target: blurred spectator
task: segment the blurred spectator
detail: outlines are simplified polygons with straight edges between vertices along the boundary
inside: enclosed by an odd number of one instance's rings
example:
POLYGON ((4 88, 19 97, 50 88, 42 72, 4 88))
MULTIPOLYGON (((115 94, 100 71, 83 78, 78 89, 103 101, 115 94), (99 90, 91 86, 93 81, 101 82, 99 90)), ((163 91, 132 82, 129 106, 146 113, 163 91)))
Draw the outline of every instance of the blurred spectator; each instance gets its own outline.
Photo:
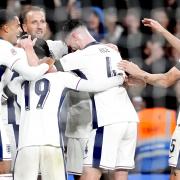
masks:
MULTIPOLYGON (((147 56, 143 68, 146 71, 154 74, 155 73, 164 73, 168 71, 173 65, 171 61, 165 57, 165 52, 163 47, 161 43, 158 41, 152 42, 154 41, 148 41, 144 50, 144 52, 147 56)), ((175 93, 172 86, 166 89, 164 88, 147 85, 142 94, 146 102, 146 104, 147 108, 152 107, 165 107, 171 109, 177 109, 177 100, 175 96, 175 93)))
POLYGON ((175 92, 177 99, 178 103, 180 103, 180 81, 177 81, 177 82, 174 87, 175 92))
POLYGON ((141 111, 142 110, 146 107, 146 103, 145 102, 141 96, 136 96, 131 99, 134 106, 137 112, 141 111))
POLYGON ((180 0, 164 0, 164 7, 169 18, 172 26, 174 26, 176 22, 176 14, 178 6, 180 6, 180 2, 177 2, 180 0))
POLYGON ((51 39, 52 37, 53 39, 53 35, 57 32, 59 23, 63 17, 63 19, 67 17, 66 16, 65 8, 62 7, 66 5, 66 0, 50 0, 52 1, 44 0, 20 0, 20 1, 22 8, 22 9, 26 8, 26 7, 31 5, 43 7, 45 9, 47 16, 47 22, 49 25, 49 29, 52 35, 51 39))
POLYGON ((104 39, 105 33, 104 16, 103 10, 101 8, 97 7, 91 7, 90 12, 90 14, 87 20, 87 24, 89 31, 91 34, 96 40, 96 41, 100 41, 99 42, 104 39))
POLYGON ((66 8, 67 10, 69 20, 70 19, 81 19, 81 2, 78 0, 69 0, 66 8))
POLYGON ((117 44, 118 41, 123 31, 123 27, 117 23, 117 10, 114 8, 112 7, 105 10, 105 25, 107 29, 107 32, 106 32, 104 41, 110 43, 108 42, 112 43, 117 44))
POLYGON ((127 15, 124 20, 124 25, 125 29, 118 42, 118 46, 120 51, 123 58, 127 58, 130 59, 140 66, 142 65, 142 48, 144 44, 145 40, 145 37, 140 30, 140 18, 139 9, 130 9, 129 11, 128 9, 127 15))
MULTIPOLYGON (((151 15, 152 19, 153 19, 159 22, 163 27, 171 32, 172 32, 172 28, 170 28, 170 22, 168 17, 167 14, 163 8, 156 8, 158 9, 154 9, 151 11, 151 15)), ((165 38, 158 33, 157 32, 153 32, 152 38, 153 40, 157 40, 161 42, 163 46, 166 44, 165 38)))
POLYGON ((0 8, 4 9, 7 8, 8 0, 4 1, 0 1, 0 8))
POLYGON ((7 4, 6 5, 6 9, 8 9, 8 11, 15 12, 17 13, 17 16, 20 12, 20 4, 19 0, 6 0, 8 1, 3 1, 1 2, 6 2, 7 4))
POLYGON ((83 7, 88 7, 95 6, 101 8, 103 8, 103 1, 101 0, 88 0, 84 1, 86 0, 81 0, 82 6, 83 7))

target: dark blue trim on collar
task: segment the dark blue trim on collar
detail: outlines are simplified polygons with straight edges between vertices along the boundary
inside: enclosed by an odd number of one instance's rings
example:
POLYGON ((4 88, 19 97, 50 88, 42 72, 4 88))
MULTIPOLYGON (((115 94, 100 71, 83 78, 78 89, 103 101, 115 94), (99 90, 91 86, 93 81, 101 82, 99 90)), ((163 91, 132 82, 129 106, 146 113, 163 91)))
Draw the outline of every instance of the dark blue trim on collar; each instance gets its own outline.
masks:
POLYGON ((86 45, 83 49, 84 49, 92 45, 100 44, 100 42, 94 41, 86 45))

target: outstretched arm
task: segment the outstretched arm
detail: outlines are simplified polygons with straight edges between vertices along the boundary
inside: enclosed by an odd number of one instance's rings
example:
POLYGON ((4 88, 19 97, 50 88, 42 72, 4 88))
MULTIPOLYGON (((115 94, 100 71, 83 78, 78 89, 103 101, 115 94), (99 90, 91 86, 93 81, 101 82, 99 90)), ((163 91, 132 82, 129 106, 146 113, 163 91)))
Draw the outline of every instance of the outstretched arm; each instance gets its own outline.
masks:
POLYGON ((124 76, 119 75, 117 76, 112 77, 102 80, 103 81, 87 80, 80 79, 79 83, 78 84, 76 89, 80 91, 95 92, 105 91, 106 90, 123 84, 124 80, 124 76))
POLYGON ((168 31, 156 21, 152 19, 144 18, 142 21, 142 22, 144 25, 145 26, 150 27, 157 32, 158 32, 163 36, 165 37, 163 38, 167 38, 166 39, 174 48, 178 50, 179 53, 180 51, 180 39, 179 39, 172 34, 168 31))
POLYGON ((180 79, 180 71, 175 67, 171 68, 167 73, 161 74, 151 74, 147 72, 142 70, 135 64, 131 62, 124 60, 123 60, 117 64, 120 69, 125 71, 131 75, 144 81, 147 83, 155 86, 168 87, 175 83, 176 81, 180 79))
POLYGON ((64 82, 66 87, 69 88, 81 91, 93 92, 97 92, 106 90, 123 84, 125 77, 125 76, 123 73, 119 75, 107 78, 102 79, 96 78, 98 79, 93 79, 85 80, 87 79, 82 79, 74 74, 69 72, 57 72, 57 79, 60 79, 60 76, 63 76, 64 82))

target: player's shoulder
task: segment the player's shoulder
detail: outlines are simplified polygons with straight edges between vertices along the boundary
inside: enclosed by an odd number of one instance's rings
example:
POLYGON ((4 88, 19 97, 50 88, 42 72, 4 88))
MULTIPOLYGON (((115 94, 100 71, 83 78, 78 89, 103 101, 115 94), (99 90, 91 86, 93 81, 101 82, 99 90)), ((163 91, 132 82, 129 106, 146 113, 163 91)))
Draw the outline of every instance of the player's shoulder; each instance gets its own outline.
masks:
POLYGON ((9 42, 5 40, 0 39, 0 42, 1 50, 5 51, 3 50, 7 48, 10 49, 14 47, 10 42, 9 42))
POLYGON ((85 52, 89 54, 93 54, 98 53, 102 54, 115 52, 116 51, 105 44, 100 43, 98 44, 92 45, 85 49, 85 52))
MULTIPOLYGON (((21 55, 25 55, 25 53, 24 49, 13 46, 12 44, 7 41, 3 40, 0 40, 0 46, 2 46, 2 48, 0 48, 0 51, 4 54, 5 53, 9 54, 10 53, 14 56, 18 55, 16 54, 21 55)), ((1 52, 0 54, 1 56, 1 52)))
POLYGON ((26 56, 26 53, 24 49, 23 48, 15 47, 13 48, 16 53, 18 53, 19 56, 26 56))
POLYGON ((64 54, 67 54, 68 50, 68 49, 66 45, 63 41, 59 40, 46 40, 47 43, 50 50, 54 55, 56 59, 60 59, 64 54))

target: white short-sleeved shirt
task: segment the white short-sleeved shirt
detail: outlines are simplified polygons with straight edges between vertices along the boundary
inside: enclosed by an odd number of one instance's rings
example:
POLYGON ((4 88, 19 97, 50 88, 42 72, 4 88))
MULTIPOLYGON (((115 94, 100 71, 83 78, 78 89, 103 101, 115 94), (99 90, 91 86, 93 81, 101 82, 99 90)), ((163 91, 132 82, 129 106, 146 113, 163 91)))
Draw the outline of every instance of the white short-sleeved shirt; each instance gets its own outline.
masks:
MULTIPOLYGON (((62 65, 65 71, 78 70, 82 76, 82 78, 84 75, 87 79, 103 81, 105 78, 110 77, 123 72, 117 68, 117 64, 121 59, 120 54, 111 48, 101 44, 94 44, 96 45, 91 45, 81 50, 78 50, 63 57, 61 60, 62 65)), ((129 121, 138 122, 138 117, 136 112, 124 87, 115 87, 103 92, 95 93, 92 105, 93 107, 93 128, 99 127, 110 124, 125 121, 129 121)))
POLYGON ((17 95, 17 100, 21 107, 20 125, 19 134, 19 141, 18 148, 20 148, 35 145, 51 145, 59 147, 61 145, 60 136, 59 118, 60 106, 62 102, 63 93, 66 91, 66 87, 76 89, 77 85, 79 82, 80 78, 68 73, 56 72, 58 73, 51 73, 47 74, 40 78, 35 81, 23 81, 22 77, 15 78, 15 80, 9 85, 9 89, 17 95))

